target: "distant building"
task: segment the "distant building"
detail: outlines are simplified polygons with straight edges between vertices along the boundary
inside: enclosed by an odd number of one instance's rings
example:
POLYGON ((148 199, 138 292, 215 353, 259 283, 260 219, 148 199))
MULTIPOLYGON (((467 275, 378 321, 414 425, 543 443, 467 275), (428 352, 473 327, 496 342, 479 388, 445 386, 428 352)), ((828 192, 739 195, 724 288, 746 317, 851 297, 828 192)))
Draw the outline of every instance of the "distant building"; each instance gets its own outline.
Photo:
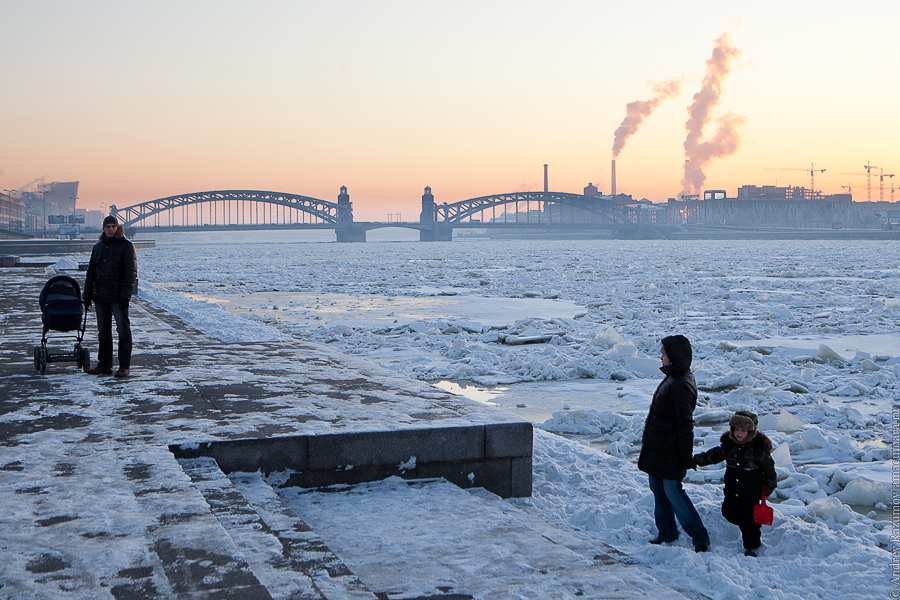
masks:
POLYGON ((22 232, 25 226, 26 214, 26 208, 24 202, 9 195, 0 193, 0 230, 22 232))
POLYGON ((597 187, 590 183, 584 189, 584 195, 594 197, 601 195, 597 187))
MULTIPOLYGON (((875 207, 864 206, 868 203, 854 203, 850 194, 823 195, 801 187, 785 187, 745 185, 738 189, 737 197, 729 198, 724 190, 706 190, 699 196, 683 196, 679 199, 670 198, 668 202, 668 223, 673 224, 695 224, 749 227, 782 228, 880 228, 879 223, 887 223, 887 218, 878 220, 875 207)), ((883 210, 877 214, 885 214, 883 210)))
POLYGON ((65 215, 74 214, 78 192, 79 181, 73 182, 56 182, 40 185, 38 189, 48 206, 56 204, 58 212, 49 214, 60 214, 65 215))
POLYGON ((76 208, 73 214, 78 215, 84 215, 84 226, 87 228, 91 228, 102 229, 102 221, 104 217, 102 211, 96 210, 91 210, 79 208, 76 208))

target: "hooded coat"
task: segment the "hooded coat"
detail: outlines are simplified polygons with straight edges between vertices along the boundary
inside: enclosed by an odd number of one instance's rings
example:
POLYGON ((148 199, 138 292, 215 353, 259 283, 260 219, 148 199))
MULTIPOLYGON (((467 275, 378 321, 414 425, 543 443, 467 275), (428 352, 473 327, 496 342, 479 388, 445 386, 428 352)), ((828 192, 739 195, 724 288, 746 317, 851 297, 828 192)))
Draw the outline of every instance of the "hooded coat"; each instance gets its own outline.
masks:
POLYGON ((105 233, 101 233, 98 243, 93 246, 83 289, 83 301, 88 302, 130 302, 137 275, 137 260, 134 246, 125 236, 124 227, 120 224, 112 237, 108 237, 105 233))
POLYGON ((771 495, 777 486, 775 464, 771 454, 773 446, 771 440, 764 434, 756 430, 757 416, 747 411, 739 411, 730 421, 731 429, 721 435, 719 446, 694 456, 697 466, 705 466, 725 461, 726 465, 724 492, 726 496, 740 496, 759 500, 761 489, 766 496, 771 495), (743 442, 738 442, 734 435, 736 425, 750 433, 743 442))
POLYGON ((645 423, 638 466, 641 471, 663 479, 681 480, 693 465, 693 412, 696 406, 697 390, 695 379, 690 369, 692 352, 689 340, 682 335, 664 337, 661 344, 671 364, 660 369, 666 376, 654 393, 649 413, 645 423))

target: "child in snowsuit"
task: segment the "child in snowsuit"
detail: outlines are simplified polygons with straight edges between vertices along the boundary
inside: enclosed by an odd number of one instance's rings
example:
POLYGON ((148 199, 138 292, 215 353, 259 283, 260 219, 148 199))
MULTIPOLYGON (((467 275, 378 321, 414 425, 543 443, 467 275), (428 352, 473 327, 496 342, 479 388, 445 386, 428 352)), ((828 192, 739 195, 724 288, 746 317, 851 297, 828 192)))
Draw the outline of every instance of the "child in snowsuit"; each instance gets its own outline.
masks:
POLYGON ((758 417, 749 411, 738 411, 729 420, 730 430, 722 434, 719 446, 694 456, 694 463, 700 467, 726 461, 724 497, 722 513, 726 520, 740 527, 746 555, 755 557, 760 546, 761 526, 754 521, 753 508, 760 502, 761 494, 770 495, 777 486, 775 467, 771 454, 772 442, 765 434, 757 431, 758 417))

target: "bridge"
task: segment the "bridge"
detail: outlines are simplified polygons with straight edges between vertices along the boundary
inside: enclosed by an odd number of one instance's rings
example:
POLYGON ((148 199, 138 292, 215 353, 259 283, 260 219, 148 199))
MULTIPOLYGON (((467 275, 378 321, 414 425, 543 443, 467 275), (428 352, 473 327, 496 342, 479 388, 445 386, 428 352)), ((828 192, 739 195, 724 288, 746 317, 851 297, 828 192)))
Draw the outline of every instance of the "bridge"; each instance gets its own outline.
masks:
POLYGON ((605 228, 626 234, 640 226, 640 211, 613 196, 594 196, 557 192, 514 192, 479 197, 452 203, 437 204, 430 187, 426 187, 422 199, 422 209, 419 222, 354 222, 350 198, 346 187, 341 187, 337 202, 289 193, 251 190, 233 190, 198 192, 157 199, 122 208, 112 205, 110 211, 128 230, 151 228, 155 231, 183 231, 309 229, 330 229, 335 231, 338 242, 365 241, 367 231, 380 228, 397 227, 419 230, 421 241, 451 241, 453 229, 463 228, 562 231, 605 228))

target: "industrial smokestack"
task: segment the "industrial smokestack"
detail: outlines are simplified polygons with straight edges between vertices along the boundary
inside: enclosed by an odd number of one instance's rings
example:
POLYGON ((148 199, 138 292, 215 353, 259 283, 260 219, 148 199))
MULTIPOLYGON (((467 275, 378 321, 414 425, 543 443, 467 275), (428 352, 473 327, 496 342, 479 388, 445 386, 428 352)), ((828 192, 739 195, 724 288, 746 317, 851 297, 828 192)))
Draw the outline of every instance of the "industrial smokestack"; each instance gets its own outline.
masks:
POLYGON ((617 192, 616 191, 616 160, 612 158, 611 165, 611 195, 615 196, 617 192))
POLYGON ((548 192, 549 191, 548 184, 548 165, 544 163, 544 192, 548 192))

